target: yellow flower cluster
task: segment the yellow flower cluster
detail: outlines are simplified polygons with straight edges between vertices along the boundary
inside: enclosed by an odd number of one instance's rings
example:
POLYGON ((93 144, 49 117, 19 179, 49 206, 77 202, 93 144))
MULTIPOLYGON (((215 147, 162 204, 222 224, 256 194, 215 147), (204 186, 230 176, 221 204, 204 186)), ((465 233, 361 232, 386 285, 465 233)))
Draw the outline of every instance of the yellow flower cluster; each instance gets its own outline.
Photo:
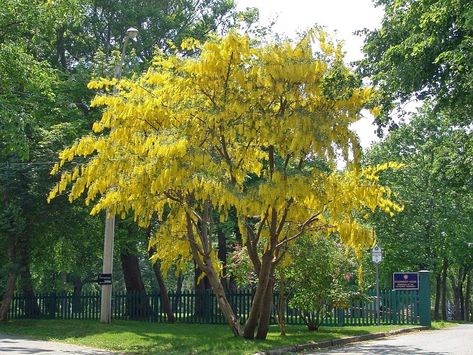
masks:
MULTIPOLYGON (((330 43, 322 32, 312 31, 297 43, 286 42, 255 46, 247 37, 232 33, 223 38, 215 38, 203 44, 188 39, 181 47, 185 50, 200 50, 200 56, 187 58, 178 53, 168 56, 159 53, 148 72, 134 81, 100 79, 89 84, 89 88, 103 91, 93 101, 92 105, 106 107, 102 117, 93 126, 94 135, 86 136, 61 153, 59 162, 51 173, 57 173, 59 168, 76 157, 87 157, 86 163, 72 172, 64 171, 58 184, 51 192, 49 200, 72 184, 69 197, 73 200, 84 194, 86 203, 94 203, 93 214, 107 208, 113 213, 123 215, 133 213, 137 222, 143 226, 148 225, 154 213, 161 217, 165 209, 172 209, 153 240, 166 271, 173 262, 183 266, 191 256, 188 242, 185 238, 185 211, 197 211, 204 200, 209 200, 223 218, 232 206, 242 218, 260 216, 260 221, 264 221, 265 211, 272 210, 281 226, 278 237, 280 242, 300 230, 310 216, 317 215, 306 232, 338 231, 346 244, 357 250, 372 243, 372 235, 356 218, 357 214, 372 211, 379 207, 389 213, 399 212, 402 208, 390 200, 390 189, 379 185, 378 172, 399 166, 391 164, 361 170, 358 166, 360 154, 358 138, 349 125, 357 120, 373 94, 371 88, 351 86, 342 80, 331 86, 325 84, 337 69, 343 79, 350 70, 343 65, 341 48, 330 43), (342 151, 346 160, 352 151, 354 168, 343 173, 333 172, 338 151, 342 151), (314 40, 318 41, 321 53, 314 55, 314 40), (107 93, 113 86, 118 90, 113 96, 107 93)), ((262 227, 261 241, 269 241, 270 225, 262 227)))

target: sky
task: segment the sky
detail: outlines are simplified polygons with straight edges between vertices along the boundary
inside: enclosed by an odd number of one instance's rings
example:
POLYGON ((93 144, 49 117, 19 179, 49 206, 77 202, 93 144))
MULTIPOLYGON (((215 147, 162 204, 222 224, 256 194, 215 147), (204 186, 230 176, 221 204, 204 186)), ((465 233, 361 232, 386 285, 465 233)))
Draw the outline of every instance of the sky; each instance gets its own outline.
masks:
MULTIPOLYGON (((383 13, 383 9, 374 7, 371 0, 236 0, 237 8, 242 10, 248 7, 257 7, 260 12, 260 22, 267 25, 272 18, 277 21, 273 28, 276 33, 283 34, 292 38, 296 38, 298 32, 306 30, 316 24, 325 26, 328 31, 334 34, 338 40, 343 40, 346 53, 346 58, 348 62, 354 61, 362 58, 361 48, 363 41, 363 37, 355 36, 352 32, 365 28, 374 29, 380 26, 383 13)), ((366 112, 363 118, 352 127, 359 134, 362 147, 366 149, 372 142, 377 140, 372 123, 374 119, 366 112)))

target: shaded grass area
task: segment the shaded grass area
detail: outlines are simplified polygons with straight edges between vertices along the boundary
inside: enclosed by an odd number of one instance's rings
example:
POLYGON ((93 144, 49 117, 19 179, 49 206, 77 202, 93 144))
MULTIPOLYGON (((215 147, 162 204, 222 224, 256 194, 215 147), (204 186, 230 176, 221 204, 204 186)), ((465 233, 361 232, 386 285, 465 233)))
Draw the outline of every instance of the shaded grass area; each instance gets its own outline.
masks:
POLYGON ((167 324, 130 321, 115 321, 111 324, 102 324, 97 321, 75 320, 12 320, 0 325, 0 332, 44 340, 57 341, 123 352, 142 354, 253 354, 258 351, 262 351, 291 345, 308 343, 390 330, 409 327, 405 325, 381 326, 372 326, 322 327, 318 332, 309 332, 305 326, 287 326, 287 333, 285 337, 280 336, 277 326, 272 326, 266 340, 254 341, 234 337, 227 326, 202 324, 167 324))

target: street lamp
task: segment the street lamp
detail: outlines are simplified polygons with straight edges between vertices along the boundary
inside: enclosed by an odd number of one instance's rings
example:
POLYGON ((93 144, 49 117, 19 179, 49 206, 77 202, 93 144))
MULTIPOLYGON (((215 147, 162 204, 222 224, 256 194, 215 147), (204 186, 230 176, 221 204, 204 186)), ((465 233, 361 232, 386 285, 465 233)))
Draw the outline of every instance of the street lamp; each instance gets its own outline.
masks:
POLYGON ((129 39, 134 39, 136 38, 138 34, 138 30, 135 28, 131 27, 127 29, 123 42, 123 45, 121 55, 119 62, 115 65, 114 72, 114 77, 119 80, 121 77, 121 73, 125 55, 126 47, 129 39))
MULTIPOLYGON (((103 323, 111 323, 111 318, 112 314, 111 310, 112 286, 111 278, 113 270, 113 251, 114 241, 115 215, 111 214, 108 207, 106 211, 105 229, 104 246, 102 279, 106 282, 102 282, 101 299, 101 316, 100 321, 103 323)), ((138 29, 131 27, 126 32, 123 42, 123 46, 119 62, 115 65, 114 72, 114 76, 117 80, 121 80, 121 75, 127 44, 130 38, 133 39, 138 35, 138 29)), ((114 93, 116 93, 116 89, 114 89, 114 93)))

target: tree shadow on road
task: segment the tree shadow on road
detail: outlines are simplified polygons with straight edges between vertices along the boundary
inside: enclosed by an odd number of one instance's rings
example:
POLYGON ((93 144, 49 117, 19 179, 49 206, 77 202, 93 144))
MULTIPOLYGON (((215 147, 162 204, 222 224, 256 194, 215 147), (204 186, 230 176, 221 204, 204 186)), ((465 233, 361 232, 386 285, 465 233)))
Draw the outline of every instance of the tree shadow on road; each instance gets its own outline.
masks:
POLYGON ((378 344, 375 343, 371 344, 365 344, 358 346, 354 349, 352 345, 346 348, 339 348, 325 353, 328 354, 359 354, 382 355, 404 355, 408 354, 425 355, 444 355, 447 353, 439 352, 425 351, 419 348, 412 346, 387 345, 383 344, 378 344))

